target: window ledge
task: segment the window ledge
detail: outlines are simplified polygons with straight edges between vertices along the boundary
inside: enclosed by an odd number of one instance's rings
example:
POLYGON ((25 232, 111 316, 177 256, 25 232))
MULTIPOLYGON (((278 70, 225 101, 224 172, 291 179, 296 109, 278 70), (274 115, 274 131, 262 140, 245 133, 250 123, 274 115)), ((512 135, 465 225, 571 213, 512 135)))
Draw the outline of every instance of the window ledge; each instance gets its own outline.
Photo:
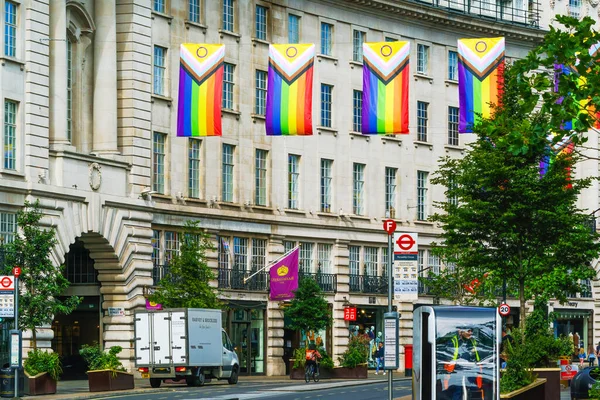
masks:
POLYGON ((25 62, 15 58, 7 56, 3 56, 5 57, 0 57, 0 60, 2 64, 2 66, 6 65, 7 61, 10 65, 11 64, 19 65, 21 71, 23 71, 25 66, 25 62))
POLYGON ((183 200, 186 203, 188 203, 200 205, 207 205, 208 203, 208 201, 200 198, 194 197, 184 197, 183 200))
POLYGON ((155 19, 155 16, 166 19, 168 22, 168 24, 171 24, 173 19, 173 16, 163 13, 155 11, 152 11, 152 19, 155 19))
POLYGON ((253 204, 247 207, 250 207, 256 211, 273 212, 275 211, 273 207, 268 206, 264 205, 259 205, 253 204))
POLYGON ((267 41, 262 39, 252 37, 254 38, 251 39, 253 43, 253 46, 257 47, 255 46, 259 45, 268 46, 271 44, 267 41))
POLYGON ((457 80, 453 80, 447 79, 446 78, 445 83, 447 87, 450 86, 456 86, 458 85, 458 81, 457 80))
POLYGON ((433 77, 430 76, 422 73, 415 73, 414 75, 415 81, 422 79, 429 80, 429 83, 432 84, 433 84, 433 77))
POLYGON ((414 224, 417 225, 430 226, 434 226, 434 223, 429 221, 423 220, 414 220, 414 224))
POLYGON ((323 54, 319 54, 318 53, 317 58, 320 63, 323 59, 331 61, 336 65, 338 64, 338 58, 328 55, 323 54))
POLYGON ((15 170, 0 170, 0 176, 3 177, 9 177, 24 178, 25 176, 25 174, 19 171, 15 170))
POLYGON ((201 23, 192 21, 186 19, 184 22, 186 29, 190 29, 190 27, 193 27, 201 29, 204 32, 202 33, 206 33, 207 27, 207 26, 201 23))
POLYGON ((151 97, 152 99, 151 101, 153 104, 155 100, 164 101, 162 102, 167 102, 167 105, 170 107, 172 103, 173 99, 170 97, 157 94, 152 94, 151 97))
POLYGON ((318 134, 325 133, 329 133, 333 134, 334 137, 337 137, 338 132, 337 129, 334 129, 330 127, 318 126, 316 128, 318 132, 318 134))
POLYGON ((222 39, 224 36, 228 36, 236 39, 237 42, 239 42, 241 37, 241 35, 237 33, 230 31, 222 29, 219 29, 218 31, 222 39))
POLYGON ((429 142, 415 140, 414 142, 415 148, 419 147, 420 146, 427 146, 431 151, 433 148, 433 144, 429 142))
POLYGON ((350 137, 351 140, 355 140, 353 139, 357 137, 364 139, 368 142, 370 141, 370 136, 372 135, 365 135, 359 132, 354 131, 350 131, 349 133, 350 137))
POLYGON ((264 121, 266 120, 266 116, 262 114, 251 113, 251 117, 253 120, 253 122, 256 122, 256 120, 260 120, 264 121))
POLYGON ((320 211, 316 212, 316 215, 320 217, 326 217, 335 218, 339 217, 339 215, 335 214, 330 211, 329 212, 325 211, 320 211))
POLYGON ((241 113, 240 111, 235 110, 231 109, 221 108, 222 115, 224 114, 228 114, 236 117, 237 120, 239 120, 241 113))
POLYGON ((402 139, 399 138, 394 135, 386 135, 381 137, 383 144, 385 144, 389 141, 390 142, 394 142, 398 144, 398 146, 401 146, 402 144, 402 139))
POLYGON ((172 197, 163 193, 155 193, 151 195, 151 197, 153 200, 158 199, 163 200, 167 200, 171 201, 172 199, 172 197))
POLYGON ((306 215, 306 211, 298 209, 291 209, 288 208, 284 209, 284 211, 286 214, 293 214, 302 215, 306 215))
POLYGON ((361 215, 349 214, 348 217, 353 220, 368 221, 372 220, 371 219, 371 218, 367 216, 361 215))
POLYGON ((445 148, 447 152, 452 151, 460 151, 462 154, 464 151, 464 147, 452 145, 448 145, 448 144, 443 147, 445 148))
POLYGON ((363 67, 363 62, 356 61, 354 60, 350 60, 349 63, 351 68, 354 69, 355 66, 363 67))

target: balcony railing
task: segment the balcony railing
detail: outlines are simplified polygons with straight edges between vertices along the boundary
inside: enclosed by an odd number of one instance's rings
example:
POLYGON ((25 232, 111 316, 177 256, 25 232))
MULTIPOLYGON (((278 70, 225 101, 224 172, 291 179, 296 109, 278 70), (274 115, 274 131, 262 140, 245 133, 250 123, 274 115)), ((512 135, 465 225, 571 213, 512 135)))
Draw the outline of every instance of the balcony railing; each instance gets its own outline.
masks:
POLYGON ((323 273, 319 272, 315 273, 311 273, 300 270, 299 273, 300 277, 312 277, 317 283, 323 292, 333 292, 333 293, 337 292, 337 275, 333 274, 323 273))
POLYGON ((253 291, 268 291, 269 287, 268 272, 259 272, 244 283, 244 278, 252 274, 252 272, 241 270, 222 268, 218 268, 218 287, 224 289, 244 290, 253 291))
POLYGON ((349 279, 350 293, 386 294, 388 293, 388 281, 387 277, 383 277, 366 275, 356 275, 350 274, 349 279))

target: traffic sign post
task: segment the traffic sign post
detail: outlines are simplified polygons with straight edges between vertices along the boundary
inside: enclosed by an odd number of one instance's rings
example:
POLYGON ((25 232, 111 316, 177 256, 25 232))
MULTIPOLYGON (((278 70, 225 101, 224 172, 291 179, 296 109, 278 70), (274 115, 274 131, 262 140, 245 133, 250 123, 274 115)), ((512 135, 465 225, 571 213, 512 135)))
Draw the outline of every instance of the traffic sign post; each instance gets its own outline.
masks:
POLYGON ((499 314, 503 317, 505 317, 509 315, 510 313, 510 307, 508 304, 504 303, 499 305, 498 310, 499 314))
MULTIPOLYGON (((388 314, 392 314, 392 310, 393 286, 393 259, 391 256, 394 250, 393 240, 396 227, 396 221, 389 219, 383 221, 383 227, 384 231, 388 234, 388 265, 387 267, 388 271, 388 314)), ((393 399, 393 380, 392 376, 393 374, 392 370, 389 370, 388 379, 388 399, 391 400, 393 399)), ((396 341, 398 336, 396 331, 396 341)))

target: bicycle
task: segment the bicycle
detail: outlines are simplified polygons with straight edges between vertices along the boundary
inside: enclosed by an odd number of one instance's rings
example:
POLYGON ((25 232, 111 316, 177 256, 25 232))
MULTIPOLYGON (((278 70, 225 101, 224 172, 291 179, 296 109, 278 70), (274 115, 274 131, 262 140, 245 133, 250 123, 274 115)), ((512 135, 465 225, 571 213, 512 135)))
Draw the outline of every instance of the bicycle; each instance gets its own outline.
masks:
POLYGON ((319 369, 318 364, 316 361, 315 363, 311 363, 305 366, 305 378, 306 384, 310 382, 311 375, 315 383, 319 381, 319 369))

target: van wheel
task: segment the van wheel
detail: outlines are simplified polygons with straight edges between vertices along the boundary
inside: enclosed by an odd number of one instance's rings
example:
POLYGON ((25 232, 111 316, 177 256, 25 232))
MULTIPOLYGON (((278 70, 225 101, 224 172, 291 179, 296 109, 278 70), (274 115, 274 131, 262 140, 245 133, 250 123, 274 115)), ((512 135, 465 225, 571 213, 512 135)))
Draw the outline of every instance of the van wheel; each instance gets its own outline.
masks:
POLYGON ((237 366, 234 366, 232 370, 231 376, 228 379, 228 383, 231 384, 237 384, 239 375, 237 366))
POLYGON ((161 379, 157 378, 150 378, 150 386, 153 388, 159 388, 161 385, 161 379))
POLYGON ((186 377, 186 382, 187 386, 203 386, 205 383, 205 378, 204 374, 200 371, 199 375, 195 375, 189 376, 186 377))

